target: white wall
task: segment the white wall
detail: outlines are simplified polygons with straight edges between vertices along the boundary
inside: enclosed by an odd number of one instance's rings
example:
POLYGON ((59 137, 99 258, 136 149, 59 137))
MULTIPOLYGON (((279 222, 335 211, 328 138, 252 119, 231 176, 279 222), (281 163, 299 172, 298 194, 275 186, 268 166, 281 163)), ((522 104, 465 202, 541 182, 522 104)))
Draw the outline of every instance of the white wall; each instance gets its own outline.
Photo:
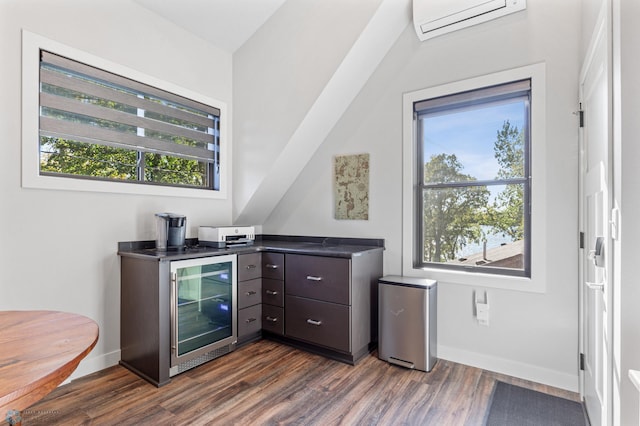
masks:
MULTIPOLYGON (((359 36, 382 0, 327 0, 323 1, 287 1, 278 10, 233 56, 233 85, 234 113, 242 118, 234 122, 235 164, 241 165, 234 170, 234 218, 242 213, 261 182, 267 176, 299 126, 359 36)), ((407 1, 393 0, 400 6, 407 1)))
MULTIPOLYGON (((580 37, 580 0, 557 2, 541 0, 528 2, 527 11, 420 43, 410 26, 405 31, 367 84, 264 225, 264 232, 359 237, 380 237, 386 240, 384 270, 386 274, 400 274, 402 261, 402 93, 540 62, 546 63, 546 133, 539 143, 546 143, 545 171, 546 179, 543 215, 547 222, 546 249, 532 255, 544 257, 546 290, 543 294, 487 288, 491 306, 490 328, 479 326, 473 317, 473 290, 484 291, 482 287, 440 282, 438 299, 438 348, 441 357, 498 371, 573 390, 578 389, 577 193, 578 138, 577 121, 572 113, 577 107, 580 37), (332 157, 337 154, 371 153, 370 190, 370 213, 368 221, 335 221, 332 212, 332 157)), ((266 41, 261 48, 268 51, 270 45, 266 41)))
POLYGON ((196 237, 198 224, 229 224, 231 220, 231 201, 54 190, 21 189, 21 30, 24 29, 148 75, 225 102, 231 109, 232 64, 231 55, 217 49, 128 0, 0 0, 0 49, 2 56, 0 67, 0 140, 2 145, 0 160, 0 223, 4 224, 0 243, 0 310, 44 309, 68 311, 85 315, 97 321, 100 328, 99 342, 78 369, 77 375, 96 370, 119 361, 119 299, 120 293, 119 260, 116 254, 118 241, 155 239, 153 214, 164 210, 187 215, 187 237, 196 237))

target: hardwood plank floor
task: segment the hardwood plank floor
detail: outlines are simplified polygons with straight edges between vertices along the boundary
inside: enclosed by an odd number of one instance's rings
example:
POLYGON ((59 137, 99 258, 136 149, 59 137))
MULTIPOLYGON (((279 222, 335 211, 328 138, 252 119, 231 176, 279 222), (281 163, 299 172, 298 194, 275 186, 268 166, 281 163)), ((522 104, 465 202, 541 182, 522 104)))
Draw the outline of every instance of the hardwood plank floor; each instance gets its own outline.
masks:
POLYGON ((482 425, 495 382, 499 380, 578 401, 578 394, 439 359, 431 373, 404 369, 379 360, 375 353, 366 357, 354 367, 267 340, 262 340, 243 347, 225 356, 177 376, 167 386, 156 388, 119 365, 76 380, 55 390, 45 399, 22 413, 23 425, 215 425, 357 425, 482 425))

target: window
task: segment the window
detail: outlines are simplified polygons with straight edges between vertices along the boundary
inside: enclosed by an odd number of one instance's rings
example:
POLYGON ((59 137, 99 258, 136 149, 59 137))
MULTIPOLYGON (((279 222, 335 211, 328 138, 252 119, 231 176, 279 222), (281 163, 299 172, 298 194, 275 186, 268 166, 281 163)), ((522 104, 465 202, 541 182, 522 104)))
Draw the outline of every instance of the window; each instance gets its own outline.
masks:
POLYGON ((531 79, 517 81, 423 99, 413 102, 415 137, 415 154, 414 217, 413 268, 438 268, 530 277, 530 175, 530 127, 531 79))
MULTIPOLYGON (((22 30, 22 103, 21 186, 25 188, 209 199, 226 199, 230 183, 231 139, 227 137, 230 124, 227 104, 199 90, 195 91, 30 32, 22 30)), ((146 63, 149 68, 160 67, 164 60, 151 55, 146 63)), ((168 73, 175 78, 189 78, 189 73, 168 73)), ((187 67, 197 66, 199 60, 183 64, 187 67)))
POLYGON ((39 174, 44 175, 186 187, 213 190, 220 190, 220 145, 219 140, 220 110, 175 94, 42 50, 40 54, 40 95, 39 174))

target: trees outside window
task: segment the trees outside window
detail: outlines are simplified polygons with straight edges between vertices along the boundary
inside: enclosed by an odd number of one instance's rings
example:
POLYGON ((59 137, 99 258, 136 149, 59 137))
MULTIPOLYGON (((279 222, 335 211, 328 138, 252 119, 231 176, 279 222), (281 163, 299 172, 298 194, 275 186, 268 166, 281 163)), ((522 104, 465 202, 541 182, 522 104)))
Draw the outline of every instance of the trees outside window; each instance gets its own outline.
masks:
POLYGON ((530 216, 529 131, 530 81, 526 80, 418 102, 414 106, 416 115, 419 170, 418 183, 416 187, 416 220, 417 230, 414 266, 459 269, 514 275, 529 276, 530 254, 530 216))

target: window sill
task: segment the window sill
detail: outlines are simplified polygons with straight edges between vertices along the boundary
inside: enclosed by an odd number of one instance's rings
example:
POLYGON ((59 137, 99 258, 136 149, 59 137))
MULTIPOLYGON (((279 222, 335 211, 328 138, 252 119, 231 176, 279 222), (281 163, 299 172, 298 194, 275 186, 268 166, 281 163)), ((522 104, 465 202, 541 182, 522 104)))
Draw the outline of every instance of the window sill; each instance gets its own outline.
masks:
POLYGON ((433 268, 414 268, 409 271, 404 271, 404 275, 432 279, 438 281, 439 285, 446 283, 461 285, 466 285, 476 287, 492 288, 535 293, 546 293, 546 287, 542 280, 534 280, 533 278, 481 273, 477 272, 457 271, 445 270, 433 268))
POLYGON ((32 172, 30 173, 23 173, 22 180, 22 187, 25 188, 55 190, 80 191, 110 193, 145 195, 169 197, 203 198, 208 199, 226 199, 226 193, 223 191, 217 191, 193 188, 170 187, 166 186, 138 184, 131 182, 118 182, 100 181, 81 179, 75 179, 66 177, 44 176, 32 172))

